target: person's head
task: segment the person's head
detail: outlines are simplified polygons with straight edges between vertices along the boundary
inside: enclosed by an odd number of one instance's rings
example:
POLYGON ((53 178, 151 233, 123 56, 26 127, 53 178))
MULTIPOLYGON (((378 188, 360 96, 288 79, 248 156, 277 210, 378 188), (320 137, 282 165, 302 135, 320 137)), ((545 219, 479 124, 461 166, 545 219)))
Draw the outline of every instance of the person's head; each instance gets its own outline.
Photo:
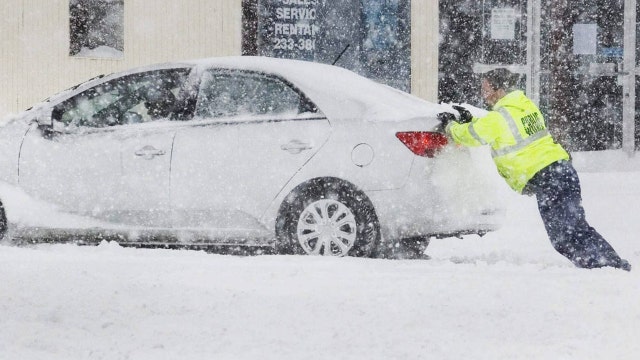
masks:
POLYGON ((165 118, 169 117, 173 110, 173 107, 175 103, 175 97, 169 89, 160 86, 148 89, 146 96, 146 100, 144 104, 147 109, 147 114, 153 118, 165 118))
POLYGON ((517 83, 519 76, 511 72, 505 68, 498 68, 485 73, 481 77, 482 81, 481 88, 482 92, 482 96, 487 103, 492 106, 508 93, 517 83))

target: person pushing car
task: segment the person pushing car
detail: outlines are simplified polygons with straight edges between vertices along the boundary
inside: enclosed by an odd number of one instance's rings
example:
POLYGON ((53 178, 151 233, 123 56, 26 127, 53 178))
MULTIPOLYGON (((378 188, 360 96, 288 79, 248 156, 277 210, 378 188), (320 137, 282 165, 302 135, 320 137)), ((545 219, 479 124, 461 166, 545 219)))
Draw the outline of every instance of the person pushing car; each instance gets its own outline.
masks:
POLYGON ((492 108, 485 116, 475 117, 464 107, 457 105, 452 106, 459 112, 459 118, 450 113, 441 113, 439 117, 448 135, 459 145, 470 146, 490 145, 493 159, 498 171, 512 189, 519 193, 536 197, 539 211, 549 238, 554 249, 571 261, 576 267, 589 268, 612 267, 630 271, 631 265, 619 256, 612 247, 586 220, 581 197, 581 189, 578 175, 571 162, 569 153, 559 144, 555 142, 548 130, 542 114, 536 105, 520 90, 513 90, 519 76, 504 68, 499 68, 483 74, 481 86, 482 96, 492 108))

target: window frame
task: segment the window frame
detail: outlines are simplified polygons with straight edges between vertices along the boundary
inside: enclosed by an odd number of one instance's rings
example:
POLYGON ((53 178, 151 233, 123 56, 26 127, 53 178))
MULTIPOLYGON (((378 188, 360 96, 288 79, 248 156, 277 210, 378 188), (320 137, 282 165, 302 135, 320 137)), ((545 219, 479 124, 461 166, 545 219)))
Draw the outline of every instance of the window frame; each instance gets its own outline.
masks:
MULTIPOLYGON (((288 120, 294 120, 307 119, 301 114, 314 114, 313 118, 325 118, 325 116, 315 103, 309 99, 307 95, 290 81, 278 75, 252 70, 217 67, 208 68, 202 69, 198 77, 197 92, 195 100, 195 106, 193 110, 193 119, 203 120, 204 118, 197 116, 200 99, 200 93, 202 89, 202 82, 204 74, 208 72, 212 72, 224 74, 239 74, 242 76, 268 79, 281 84, 287 87, 298 95, 299 101, 298 112, 295 117, 285 119, 288 120)), ((245 115, 258 116, 269 118, 273 122, 279 113, 269 113, 264 115, 239 114, 238 118, 245 118, 245 115)), ((222 117, 213 117, 208 119, 227 121, 237 116, 224 116, 222 117)))
MULTIPOLYGON (((74 132, 78 129, 95 130, 113 129, 125 125, 130 126, 135 124, 124 123, 122 116, 138 105, 133 106, 121 114, 120 121, 114 125, 102 124, 97 126, 89 124, 73 124, 73 121, 66 122, 62 121, 63 113, 70 111, 71 107, 78 107, 79 99, 82 95, 88 94, 111 84, 114 89, 118 87, 117 83, 124 80, 125 84, 128 79, 136 79, 136 83, 140 84, 150 80, 152 77, 157 76, 166 84, 167 77, 164 73, 171 72, 180 77, 180 72, 183 72, 182 83, 177 84, 178 94, 174 94, 176 97, 174 105, 174 110, 168 120, 174 121, 183 120, 193 115, 193 109, 187 108, 190 106, 189 101, 194 94, 188 91, 194 71, 194 67, 182 66, 175 67, 152 69, 146 69, 142 71, 118 74, 117 76, 109 77, 103 77, 99 83, 92 84, 88 86, 78 86, 82 89, 61 100, 51 107, 53 124, 56 124, 66 132, 74 132), (68 109, 64 109, 66 103, 74 102, 68 109), (178 112, 180 106, 184 109, 178 112)), ((145 124, 157 122, 158 119, 151 119, 137 124, 145 124)), ((106 108, 116 103, 121 100, 116 100, 104 108, 106 108)), ((130 85, 124 85, 129 92, 131 89, 130 85)))

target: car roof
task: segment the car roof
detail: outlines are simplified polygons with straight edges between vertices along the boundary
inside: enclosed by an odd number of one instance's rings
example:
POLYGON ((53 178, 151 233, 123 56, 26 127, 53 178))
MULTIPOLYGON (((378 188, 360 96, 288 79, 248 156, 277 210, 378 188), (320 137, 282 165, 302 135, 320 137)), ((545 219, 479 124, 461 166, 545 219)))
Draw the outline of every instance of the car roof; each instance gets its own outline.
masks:
POLYGON ((231 56, 229 57, 218 57, 148 65, 134 68, 104 76, 97 77, 51 97, 50 100, 54 101, 66 97, 72 89, 74 93, 120 76, 147 71, 184 67, 193 67, 202 71, 209 68, 220 68, 253 71, 276 75, 287 79, 307 95, 323 112, 332 121, 361 119, 367 121, 397 121, 425 117, 435 118, 436 114, 446 110, 440 105, 429 102, 407 93, 373 81, 341 67, 306 61, 253 56, 231 56))
POLYGON ((257 71, 282 76, 290 81, 304 92, 330 119, 363 119, 369 121, 390 121, 403 120, 418 117, 434 117, 443 110, 440 105, 429 102, 407 93, 373 81, 341 67, 307 61, 262 57, 243 56, 241 57, 220 57, 187 61, 182 63, 204 68, 225 68, 257 71))

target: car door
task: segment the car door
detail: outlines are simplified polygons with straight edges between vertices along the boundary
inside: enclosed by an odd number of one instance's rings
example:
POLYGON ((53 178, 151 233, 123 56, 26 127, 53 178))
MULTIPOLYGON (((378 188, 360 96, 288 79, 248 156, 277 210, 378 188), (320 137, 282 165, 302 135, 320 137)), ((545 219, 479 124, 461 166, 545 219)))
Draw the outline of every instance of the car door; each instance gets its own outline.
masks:
MULTIPOLYGON (((91 131, 83 132, 84 129, 66 129, 52 134, 34 123, 25 136, 20 152, 19 165, 19 186, 29 194, 39 199, 52 203, 65 212, 98 217, 100 213, 112 205, 107 201, 118 192, 119 178, 121 174, 119 149, 108 138, 109 134, 104 131, 95 132, 91 131)), ((76 224, 66 224, 71 228, 76 224)))
POLYGON ((170 226, 170 205, 169 196, 171 152, 175 132, 169 119, 171 113, 157 110, 162 107, 170 108, 179 104, 176 96, 189 73, 189 69, 168 69, 129 75, 111 80, 84 91, 54 106, 52 112, 54 128, 32 128, 25 137, 20 156, 20 185, 28 192, 60 206, 65 211, 125 225, 166 227, 170 226))
POLYGON ((330 130, 329 122, 303 95, 287 82, 276 77, 252 72, 212 69, 203 71, 193 125, 178 132, 174 145, 174 162, 172 166, 172 203, 175 211, 174 218, 176 226, 214 229, 229 241, 262 235, 266 237, 272 236, 257 220, 286 183, 326 140, 330 130))

